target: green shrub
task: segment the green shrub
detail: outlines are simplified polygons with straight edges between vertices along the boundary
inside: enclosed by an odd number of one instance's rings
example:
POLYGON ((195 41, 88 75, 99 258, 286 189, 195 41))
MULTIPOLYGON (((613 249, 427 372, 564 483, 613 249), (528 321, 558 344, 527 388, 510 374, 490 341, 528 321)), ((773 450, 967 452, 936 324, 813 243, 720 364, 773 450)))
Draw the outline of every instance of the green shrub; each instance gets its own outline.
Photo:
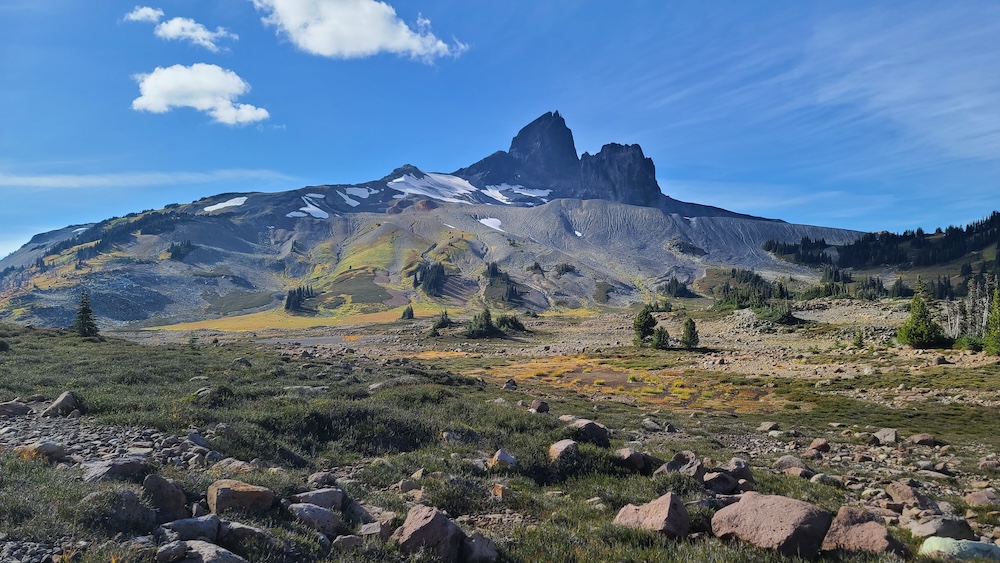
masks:
POLYGON ((521 321, 516 316, 507 314, 502 314, 497 317, 495 325, 502 329, 522 332, 526 331, 526 329, 521 321))
POLYGON ((403 310, 401 315, 401 319, 406 320, 410 320, 414 318, 414 313, 413 309, 411 305, 407 305, 403 310))
POLYGON ((467 327, 463 334, 466 338, 475 339, 491 338, 504 335, 492 321, 490 310, 486 308, 481 313, 474 316, 467 327))
POLYGON ((945 339, 943 328, 933 320, 926 299, 926 291, 923 284, 919 284, 910 304, 910 316, 897 330, 896 338, 901 343, 916 348, 931 348, 939 346, 944 343, 945 339))

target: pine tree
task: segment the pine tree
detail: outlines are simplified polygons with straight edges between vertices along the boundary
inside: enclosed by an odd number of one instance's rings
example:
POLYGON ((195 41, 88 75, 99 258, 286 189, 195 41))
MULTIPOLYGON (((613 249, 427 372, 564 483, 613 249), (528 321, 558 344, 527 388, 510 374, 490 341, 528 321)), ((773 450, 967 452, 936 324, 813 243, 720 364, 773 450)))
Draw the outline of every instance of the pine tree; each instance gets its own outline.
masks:
POLYGON ((413 309, 411 305, 407 305, 402 312, 401 319, 410 320, 414 318, 414 313, 413 309))
POLYGON ((933 320, 927 303, 928 297, 926 287, 918 281, 918 286, 910 303, 910 318, 901 325, 897 332, 897 338, 900 343, 912 346, 914 348, 929 348, 940 344, 944 339, 944 332, 942 327, 933 320))
POLYGON ((93 337, 98 336, 99 332, 93 314, 88 293, 84 290, 81 295, 73 327, 73 329, 80 337, 93 337))
POLYGON ((687 348, 693 348, 698 346, 699 341, 699 337, 696 326, 695 321, 689 317, 684 322, 680 339, 681 345, 687 348))
POLYGON ((651 336, 657 324, 657 320, 652 316, 650 306, 645 306, 636 317, 633 323, 633 327, 635 334, 635 342, 636 346, 641 346, 646 339, 651 336))
POLYGON ((1000 286, 994 289, 990 311, 987 320, 987 328, 984 337, 984 351, 990 355, 1000 355, 1000 286))
POLYGON ((667 329, 663 327, 656 327, 653 331, 651 344, 654 349, 669 349, 669 335, 667 329))

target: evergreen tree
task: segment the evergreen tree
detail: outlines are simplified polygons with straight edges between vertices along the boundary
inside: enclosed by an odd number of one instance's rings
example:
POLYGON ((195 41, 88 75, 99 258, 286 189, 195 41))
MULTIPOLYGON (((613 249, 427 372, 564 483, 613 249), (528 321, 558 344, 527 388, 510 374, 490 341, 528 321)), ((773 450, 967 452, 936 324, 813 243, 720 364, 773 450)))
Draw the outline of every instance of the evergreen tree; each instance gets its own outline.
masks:
POLYGON ((646 339, 652 336, 654 329, 657 324, 657 320, 652 316, 650 306, 645 306, 636 317, 633 323, 633 327, 635 334, 635 342, 636 346, 641 346, 646 339))
POLYGON ((413 309, 411 305, 407 305, 402 312, 401 319, 406 320, 410 320, 414 318, 414 313, 413 309))
POLYGON ((680 339, 681 345, 687 348, 693 348, 698 346, 699 341, 699 337, 696 326, 695 321, 689 317, 684 322, 680 339))
POLYGON ((98 336, 99 332, 94 317, 90 302, 88 293, 84 290, 81 295, 73 327, 73 329, 80 337, 93 337, 98 336))
POLYGON ((912 346, 914 348, 929 348, 940 344, 944 339, 944 332, 942 327, 933 320, 927 303, 928 297, 925 286, 920 281, 910 304, 910 318, 901 325, 897 332, 897 338, 900 343, 912 346))
POLYGON ((984 350, 987 354, 994 355, 1000 355, 1000 287, 994 288, 992 302, 987 320, 987 325, 986 332, 984 336, 984 350))
POLYGON ((654 349, 669 349, 669 335, 667 329, 663 327, 656 327, 653 331, 651 344, 654 349))

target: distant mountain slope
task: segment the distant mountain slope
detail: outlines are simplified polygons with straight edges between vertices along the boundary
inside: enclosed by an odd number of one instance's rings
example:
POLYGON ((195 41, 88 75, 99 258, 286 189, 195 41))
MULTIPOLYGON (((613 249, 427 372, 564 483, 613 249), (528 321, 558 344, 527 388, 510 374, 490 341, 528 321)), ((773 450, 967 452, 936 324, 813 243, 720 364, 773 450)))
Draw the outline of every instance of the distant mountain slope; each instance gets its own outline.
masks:
POLYGON ((711 266, 751 267, 762 271, 805 273, 803 269, 775 260, 761 248, 768 239, 794 243, 805 237, 823 238, 833 245, 851 243, 861 232, 789 224, 671 199, 660 192, 653 165, 637 145, 608 144, 596 155, 577 156, 572 136, 559 113, 547 113, 519 131, 507 152, 501 151, 452 174, 426 173, 408 164, 378 180, 356 185, 324 185, 277 193, 225 193, 187 204, 42 234, 0 262, 0 318, 47 325, 69 325, 80 290, 87 289, 101 322, 114 326, 160 324, 273 309, 292 316, 343 316, 396 309, 410 303, 433 309, 477 307, 484 303, 540 311, 555 307, 621 305, 648 298, 657 285, 673 276, 691 281, 711 266), (287 289, 309 284, 318 295, 305 301, 301 311, 283 312, 282 299, 287 289), (441 291, 432 296, 421 283, 434 264, 440 264, 446 276, 441 291), (483 276, 488 261, 504 271, 503 288, 483 276))

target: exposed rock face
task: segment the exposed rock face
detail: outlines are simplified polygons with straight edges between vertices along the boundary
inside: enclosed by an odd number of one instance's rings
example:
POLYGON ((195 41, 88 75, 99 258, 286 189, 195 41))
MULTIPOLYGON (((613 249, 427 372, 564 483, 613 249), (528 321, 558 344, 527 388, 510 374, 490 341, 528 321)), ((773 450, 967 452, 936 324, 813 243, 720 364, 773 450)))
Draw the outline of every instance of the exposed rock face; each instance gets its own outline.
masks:
POLYGON ((612 143, 604 146, 598 154, 592 156, 586 153, 582 157, 580 165, 580 186, 575 197, 582 199, 604 199, 629 204, 647 206, 655 206, 662 197, 660 190, 655 178, 655 168, 651 159, 645 157, 639 145, 623 145, 612 143))
POLYGON ((822 545, 824 551, 842 550, 850 551, 880 553, 887 552, 903 556, 907 556, 907 549, 899 542, 890 536, 886 527, 877 516, 858 508, 844 506, 839 510, 828 531, 822 545))
POLYGON ((572 133, 559 113, 547 112, 521 129, 513 139, 508 154, 528 172, 533 174, 540 180, 558 180, 571 176, 579 164, 579 160, 572 133))
POLYGON ((646 504, 638 506, 628 504, 621 509, 614 520, 615 524, 660 532, 670 537, 686 537, 690 528, 690 517, 684 505, 679 496, 671 493, 666 494, 646 504))
POLYGON ((273 492, 266 488, 252 485, 240 481, 227 479, 216 481, 209 486, 207 493, 207 498, 210 511, 214 513, 220 513, 231 509, 242 510, 250 512, 260 512, 268 510, 273 504, 275 497, 273 492))
POLYGON ((831 514, 809 503, 789 498, 748 492, 743 495, 741 501, 719 510, 712 519, 712 532, 719 537, 735 537, 759 547, 773 549, 787 556, 800 556, 811 560, 817 555, 832 521, 831 514))
POLYGON ((466 536, 462 530, 442 512, 432 507, 417 505, 410 510, 403 525, 394 532, 391 539, 399 544, 401 550, 407 553, 414 553, 422 549, 427 549, 434 553, 443 563, 452 563, 457 562, 466 536))

